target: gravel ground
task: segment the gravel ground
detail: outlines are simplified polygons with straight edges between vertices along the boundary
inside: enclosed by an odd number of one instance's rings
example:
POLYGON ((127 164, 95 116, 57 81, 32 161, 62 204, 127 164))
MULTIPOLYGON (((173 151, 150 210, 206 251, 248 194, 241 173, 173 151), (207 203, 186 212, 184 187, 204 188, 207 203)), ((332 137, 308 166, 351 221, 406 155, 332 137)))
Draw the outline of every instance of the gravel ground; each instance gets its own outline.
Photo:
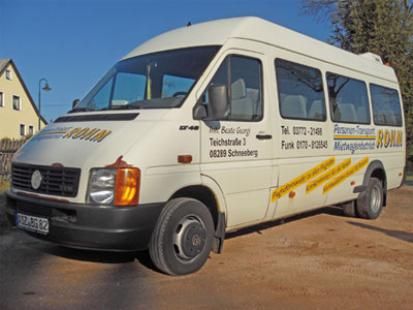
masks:
POLYGON ((306 215, 244 231, 227 237, 222 255, 212 254, 205 267, 198 273, 183 277, 169 277, 154 270, 146 253, 122 254, 72 250, 36 240, 13 228, 0 235, 0 309, 207 309, 223 308, 264 309, 413 309, 413 187, 403 187, 390 193, 388 206, 378 220, 372 221, 343 217, 337 208, 327 208, 306 215))
POLYGON ((5 205, 6 201, 4 193, 8 186, 6 185, 0 184, 0 236, 6 232, 10 227, 10 226, 6 218, 5 211, 5 205))

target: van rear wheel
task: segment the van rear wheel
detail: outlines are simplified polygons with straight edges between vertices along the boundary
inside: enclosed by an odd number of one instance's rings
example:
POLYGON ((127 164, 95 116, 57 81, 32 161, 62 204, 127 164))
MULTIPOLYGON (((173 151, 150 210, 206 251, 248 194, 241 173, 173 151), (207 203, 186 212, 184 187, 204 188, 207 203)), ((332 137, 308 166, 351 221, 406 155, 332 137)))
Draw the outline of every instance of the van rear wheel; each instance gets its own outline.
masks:
POLYGON ((192 273, 198 270, 203 266, 207 259, 212 247, 213 233, 214 229, 213 220, 210 212, 206 206, 201 202, 195 199, 189 198, 177 198, 168 202, 161 213, 151 238, 149 249, 150 256, 155 266, 162 271, 171 275, 182 275, 192 273))
POLYGON ((383 208, 384 196, 384 192, 382 182, 378 179, 373 177, 369 180, 366 191, 362 193, 359 197, 356 202, 356 207, 359 217, 367 219, 376 219, 380 214, 383 208))

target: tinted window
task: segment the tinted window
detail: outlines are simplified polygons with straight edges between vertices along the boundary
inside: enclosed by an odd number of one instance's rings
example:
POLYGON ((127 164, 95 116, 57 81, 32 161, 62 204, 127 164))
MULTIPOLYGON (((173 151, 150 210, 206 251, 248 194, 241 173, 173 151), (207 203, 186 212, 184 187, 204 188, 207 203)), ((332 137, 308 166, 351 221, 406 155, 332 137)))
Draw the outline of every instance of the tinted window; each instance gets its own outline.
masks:
POLYGON ((402 124, 402 119, 400 103, 398 91, 396 90, 376 85, 371 85, 370 87, 372 103, 373 107, 374 123, 378 125, 401 126, 402 124))
MULTIPOLYGON (((261 120, 262 116, 262 92, 261 69, 261 62, 257 59, 246 57, 233 55, 226 58, 211 81, 210 86, 217 85, 226 85, 229 105, 226 120, 251 121, 261 120)), ((203 104, 207 105, 209 111, 208 88, 202 96, 203 104)))
POLYGON ((283 118, 310 120, 316 120, 321 121, 326 119, 325 101, 324 96, 322 78, 321 72, 317 69, 279 59, 275 61, 278 88, 278 93, 280 105, 280 112, 283 118))
POLYGON ((331 73, 327 73, 327 80, 332 119, 333 121, 338 122, 352 123, 369 124, 370 122, 369 104, 366 85, 362 81, 346 77, 331 73))

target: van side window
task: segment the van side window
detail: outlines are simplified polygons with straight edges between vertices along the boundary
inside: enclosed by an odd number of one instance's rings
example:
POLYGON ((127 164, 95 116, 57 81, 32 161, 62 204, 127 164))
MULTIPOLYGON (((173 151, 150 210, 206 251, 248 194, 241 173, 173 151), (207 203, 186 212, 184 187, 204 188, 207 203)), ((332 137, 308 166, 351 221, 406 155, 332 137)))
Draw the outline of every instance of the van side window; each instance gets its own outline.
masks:
MULTIPOLYGON (((229 105, 227 116, 222 120, 243 121, 258 121, 262 119, 263 111, 262 104, 262 69, 261 62, 257 59, 242 56, 230 55, 223 62, 211 81, 209 86, 218 85, 226 85, 229 105)), ((202 96, 202 104, 205 104, 210 115, 208 103, 208 88, 202 96)))
POLYGON ((330 105, 332 120, 335 122, 370 124, 370 119, 369 104, 366 84, 362 81, 332 73, 327 73, 327 81, 330 105))
POLYGON ((402 119, 399 95, 397 90, 371 84, 370 87, 371 95, 373 110, 374 123, 377 125, 398 126, 402 126, 402 119))
POLYGON ((325 98, 324 95, 322 77, 320 70, 281 59, 275 59, 276 74, 278 89, 278 98, 280 105, 280 113, 283 118, 322 121, 326 120, 325 98))

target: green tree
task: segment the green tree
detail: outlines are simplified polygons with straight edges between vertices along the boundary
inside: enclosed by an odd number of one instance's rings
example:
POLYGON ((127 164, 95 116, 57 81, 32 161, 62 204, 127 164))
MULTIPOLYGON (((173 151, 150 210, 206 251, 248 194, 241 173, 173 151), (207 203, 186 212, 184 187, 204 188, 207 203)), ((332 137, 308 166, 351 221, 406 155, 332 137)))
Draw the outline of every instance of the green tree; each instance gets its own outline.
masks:
POLYGON ((404 102, 408 145, 413 144, 413 0, 303 0, 303 6, 306 12, 320 18, 328 17, 332 27, 332 32, 329 41, 333 44, 357 54, 361 53, 370 52, 380 55, 384 63, 388 64, 394 68, 398 77, 404 102))

